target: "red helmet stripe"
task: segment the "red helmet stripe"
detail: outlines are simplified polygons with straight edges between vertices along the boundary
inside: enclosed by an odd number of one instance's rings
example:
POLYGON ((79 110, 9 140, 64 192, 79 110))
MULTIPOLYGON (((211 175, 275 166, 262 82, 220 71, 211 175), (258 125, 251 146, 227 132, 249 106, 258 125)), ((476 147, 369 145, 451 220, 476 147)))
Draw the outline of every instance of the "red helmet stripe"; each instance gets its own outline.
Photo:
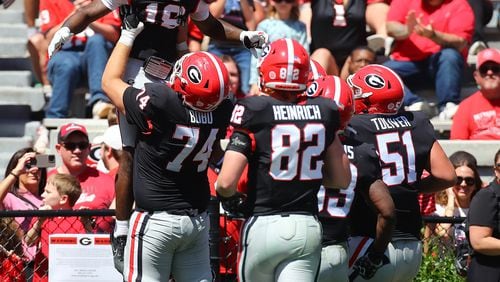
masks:
POLYGON ((216 59, 213 54, 209 53, 204 51, 203 53, 205 53, 210 59, 214 65, 217 71, 217 75, 219 83, 219 92, 218 101, 217 105, 220 104, 225 97, 224 92, 225 91, 224 78, 221 67, 217 60, 216 59))
POLYGON ((320 76, 316 66, 314 62, 311 60, 310 59, 310 64, 312 76, 313 80, 317 80, 320 76))
POLYGON ((293 76, 294 56, 295 51, 294 53, 293 42, 290 40, 292 39, 286 39, 287 50, 288 54, 287 63, 287 71, 286 82, 288 83, 292 83, 293 76))
POLYGON ((336 76, 332 76, 334 81, 334 95, 333 99, 337 105, 340 105, 341 89, 342 85, 341 87, 340 77, 336 76))

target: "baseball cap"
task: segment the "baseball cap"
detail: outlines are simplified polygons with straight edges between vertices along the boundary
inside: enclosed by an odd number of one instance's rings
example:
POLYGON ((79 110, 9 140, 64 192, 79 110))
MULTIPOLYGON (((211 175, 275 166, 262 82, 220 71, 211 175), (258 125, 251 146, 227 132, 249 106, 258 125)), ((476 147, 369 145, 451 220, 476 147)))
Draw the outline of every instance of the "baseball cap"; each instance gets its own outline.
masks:
POLYGON ((477 69, 479 69, 481 65, 488 61, 491 61, 500 64, 500 50, 499 50, 495 48, 488 48, 479 52, 477 56, 477 69))
POLYGON ((121 150, 122 148, 122 143, 120 131, 118 125, 113 125, 106 129, 106 130, 103 135, 102 142, 113 149, 117 150, 121 150))
POLYGON ((74 123, 67 123, 69 124, 62 125, 60 128, 58 135, 58 143, 60 143, 66 140, 69 135, 76 132, 79 132, 83 134, 88 138, 88 134, 86 128, 82 125, 81 125, 74 123))

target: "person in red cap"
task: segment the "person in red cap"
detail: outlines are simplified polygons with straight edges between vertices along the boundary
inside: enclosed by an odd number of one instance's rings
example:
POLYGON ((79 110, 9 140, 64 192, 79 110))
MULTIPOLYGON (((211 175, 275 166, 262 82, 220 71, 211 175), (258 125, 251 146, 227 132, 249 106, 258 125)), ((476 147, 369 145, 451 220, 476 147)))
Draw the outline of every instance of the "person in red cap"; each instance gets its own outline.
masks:
POLYGON ((450 136, 450 139, 500 140, 500 125, 498 121, 500 117, 500 50, 493 48, 489 48, 480 52, 477 57, 476 69, 473 74, 479 90, 461 102, 453 119, 450 136))
MULTIPOLYGON (((94 168, 87 165, 86 161, 90 152, 90 144, 86 128, 82 125, 74 123, 69 123, 61 126, 56 143, 55 148, 61 159, 61 165, 48 172, 48 176, 58 173, 74 175, 79 181, 82 189, 81 195, 73 209, 109 209, 115 197, 114 180, 111 176, 101 172, 94 168)), ((110 223, 112 222, 107 218, 98 218, 96 228, 96 232, 110 232, 112 229, 110 223)))

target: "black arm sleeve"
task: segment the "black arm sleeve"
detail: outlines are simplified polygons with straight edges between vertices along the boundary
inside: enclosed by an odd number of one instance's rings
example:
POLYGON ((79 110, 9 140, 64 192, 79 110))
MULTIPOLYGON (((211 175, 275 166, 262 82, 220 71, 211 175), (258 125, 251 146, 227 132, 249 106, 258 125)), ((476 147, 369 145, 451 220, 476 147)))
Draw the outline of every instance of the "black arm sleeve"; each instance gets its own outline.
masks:
POLYGON ((249 135, 239 131, 236 131, 231 135, 229 143, 226 150, 230 150, 242 153, 243 154, 249 159, 252 153, 252 139, 249 135))

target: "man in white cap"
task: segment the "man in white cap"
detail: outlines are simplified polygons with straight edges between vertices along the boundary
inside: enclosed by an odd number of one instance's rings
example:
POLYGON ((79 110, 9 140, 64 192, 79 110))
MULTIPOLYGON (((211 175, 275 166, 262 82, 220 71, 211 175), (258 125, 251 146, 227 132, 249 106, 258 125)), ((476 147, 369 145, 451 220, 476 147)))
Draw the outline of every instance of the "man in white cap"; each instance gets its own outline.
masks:
POLYGON ((493 48, 488 48, 478 53, 477 58, 476 70, 474 72, 474 77, 479 89, 478 91, 461 102, 453 119, 453 123, 451 128, 450 139, 496 140, 500 140, 500 125, 498 121, 500 120, 500 50, 493 48))
POLYGON ((112 125, 105 131, 102 138, 103 141, 101 147, 101 160, 103 161, 104 165, 108 171, 108 174, 114 178, 115 178, 119 167, 119 163, 122 153, 122 142, 119 127, 118 125, 112 125))

